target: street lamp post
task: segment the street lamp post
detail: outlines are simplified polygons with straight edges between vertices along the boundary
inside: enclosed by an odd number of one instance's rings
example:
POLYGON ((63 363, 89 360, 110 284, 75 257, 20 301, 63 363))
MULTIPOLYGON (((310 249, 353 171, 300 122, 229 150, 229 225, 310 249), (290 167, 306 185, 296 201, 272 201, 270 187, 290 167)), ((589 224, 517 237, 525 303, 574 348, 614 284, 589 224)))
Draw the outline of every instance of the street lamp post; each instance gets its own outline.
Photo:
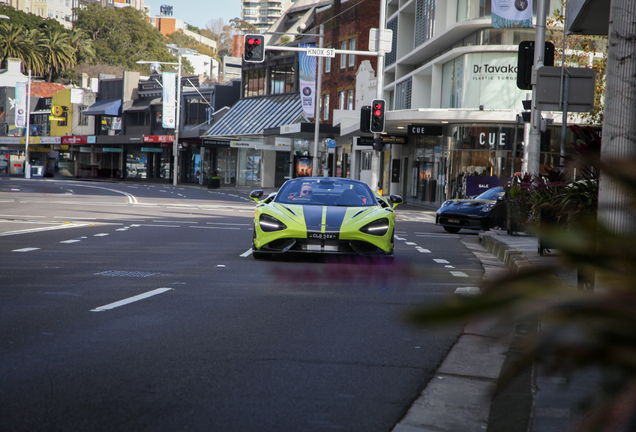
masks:
POLYGON ((137 61, 136 64, 157 64, 178 66, 177 77, 176 100, 175 131, 173 145, 173 185, 177 187, 178 171, 178 141, 180 125, 180 108, 181 86, 181 71, 182 59, 181 55, 178 55, 178 63, 170 62, 146 61, 137 61))
MULTIPOLYGON (((315 124, 313 150, 312 175, 316 176, 319 168, 318 153, 318 146, 320 122, 320 101, 322 74, 322 57, 318 57, 317 65, 315 97, 315 124)), ((324 25, 320 25, 319 42, 319 47, 323 49, 324 37, 324 25)))

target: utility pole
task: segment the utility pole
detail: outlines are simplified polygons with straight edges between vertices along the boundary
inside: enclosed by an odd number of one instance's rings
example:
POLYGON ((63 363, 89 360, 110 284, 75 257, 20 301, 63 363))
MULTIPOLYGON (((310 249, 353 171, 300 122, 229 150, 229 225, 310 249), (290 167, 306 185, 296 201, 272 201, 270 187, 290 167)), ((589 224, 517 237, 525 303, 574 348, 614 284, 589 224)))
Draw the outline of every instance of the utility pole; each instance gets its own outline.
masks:
POLYGON ((547 8, 547 4, 548 0, 538 0, 535 42, 534 53, 534 64, 531 81, 532 85, 532 100, 531 125, 528 142, 526 142, 524 158, 527 162, 527 172, 534 175, 539 175, 540 171, 540 155, 541 133, 541 112, 537 107, 537 83, 538 71, 544 64, 545 41, 547 8))
MULTIPOLYGON (((320 97, 321 91, 322 71, 323 61, 321 55, 317 60, 316 82, 315 95, 315 123, 314 140, 312 148, 312 154, 313 158, 312 163, 312 175, 317 177, 319 168, 318 151, 318 146, 320 122, 320 97)), ((321 24, 319 30, 319 48, 323 48, 324 42, 324 25, 321 24)))
MULTIPOLYGON (((383 48, 383 43, 380 42, 386 27, 386 0, 380 0, 379 31, 379 36, 377 56, 377 71, 376 76, 377 76, 376 99, 383 99, 384 72, 385 52, 383 48)), ((374 150, 372 160, 372 169, 371 186, 374 191, 378 191, 381 187, 383 168, 381 152, 374 150)), ((374 141, 383 139, 380 133, 374 133, 374 141)))

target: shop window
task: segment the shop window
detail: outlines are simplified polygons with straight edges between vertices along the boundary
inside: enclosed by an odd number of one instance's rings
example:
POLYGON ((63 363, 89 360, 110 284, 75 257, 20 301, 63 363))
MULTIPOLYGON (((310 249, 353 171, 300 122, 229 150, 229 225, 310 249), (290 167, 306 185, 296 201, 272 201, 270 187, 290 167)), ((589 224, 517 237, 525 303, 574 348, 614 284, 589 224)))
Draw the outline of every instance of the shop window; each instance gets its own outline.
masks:
POLYGON ((244 97, 251 97, 265 95, 265 87, 266 73, 265 69, 257 69, 245 71, 244 78, 244 97))
POLYGON ((293 65, 289 65, 285 66, 280 66, 272 67, 270 75, 271 94, 279 94, 292 92, 294 88, 295 69, 293 65))
POLYGON ((185 105, 183 113, 184 117, 184 124, 191 126, 200 126, 210 121, 212 113, 212 109, 209 103, 209 99, 201 97, 196 98, 189 98, 185 100, 185 105))

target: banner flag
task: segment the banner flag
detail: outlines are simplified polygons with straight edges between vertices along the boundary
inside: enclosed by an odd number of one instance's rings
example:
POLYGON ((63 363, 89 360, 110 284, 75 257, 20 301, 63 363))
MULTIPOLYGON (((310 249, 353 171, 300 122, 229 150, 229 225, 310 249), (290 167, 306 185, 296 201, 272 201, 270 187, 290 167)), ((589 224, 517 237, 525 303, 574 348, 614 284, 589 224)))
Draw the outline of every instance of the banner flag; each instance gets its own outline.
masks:
POLYGON ((26 120, 27 90, 27 82, 17 82, 15 89, 15 126, 18 128, 26 128, 26 120))
POLYGON ((163 101, 162 124, 162 127, 174 129, 176 120, 176 73, 172 72, 164 72, 162 75, 163 93, 162 97, 163 101))
MULTIPOLYGON (((315 94, 317 65, 316 56, 309 56, 304 52, 299 52, 300 74, 299 80, 300 86, 302 106, 306 118, 314 118, 315 114, 315 94)), ((300 44, 299 48, 311 48, 315 47, 315 44, 300 44)))
POLYGON ((532 0, 492 0, 491 7, 492 28, 533 28, 532 21, 533 7, 532 0))

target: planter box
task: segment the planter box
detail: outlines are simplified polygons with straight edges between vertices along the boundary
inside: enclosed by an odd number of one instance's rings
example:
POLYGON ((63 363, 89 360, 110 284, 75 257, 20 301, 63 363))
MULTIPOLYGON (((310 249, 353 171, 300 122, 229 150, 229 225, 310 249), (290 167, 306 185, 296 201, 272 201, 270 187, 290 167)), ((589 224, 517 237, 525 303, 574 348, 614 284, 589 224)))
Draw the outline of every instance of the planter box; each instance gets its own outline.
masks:
POLYGON ((208 188, 211 189, 216 189, 220 188, 220 178, 210 178, 208 185, 208 188))

